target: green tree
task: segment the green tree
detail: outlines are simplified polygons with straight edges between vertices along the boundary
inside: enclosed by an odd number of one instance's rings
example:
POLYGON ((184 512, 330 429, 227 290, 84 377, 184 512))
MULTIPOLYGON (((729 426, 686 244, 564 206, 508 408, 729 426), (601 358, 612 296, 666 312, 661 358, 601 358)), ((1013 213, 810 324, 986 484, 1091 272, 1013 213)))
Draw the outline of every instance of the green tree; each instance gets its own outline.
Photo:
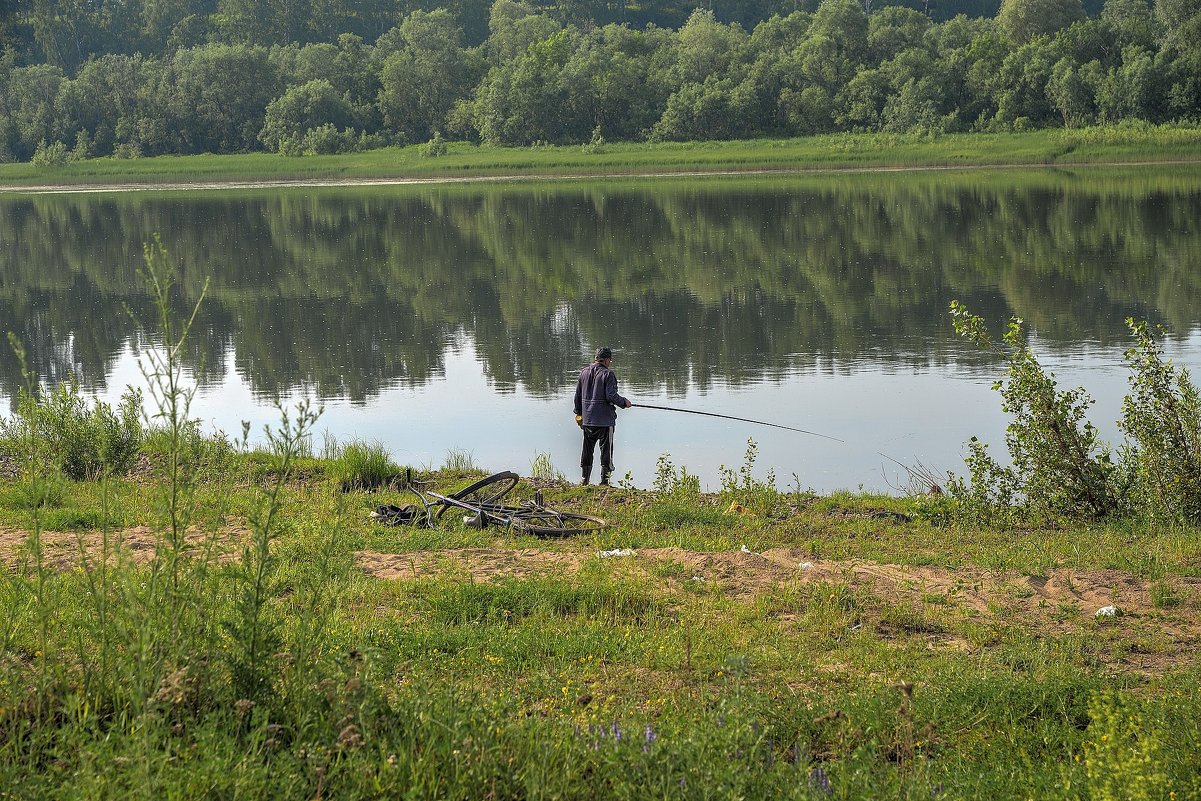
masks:
POLYGON ((259 140, 271 151, 294 152, 307 131, 329 124, 340 130, 352 126, 354 119, 353 109, 345 95, 340 95, 328 81, 318 79, 290 88, 286 92, 267 106, 259 140))
POLYGON ((887 6, 869 16, 867 42, 870 53, 870 62, 877 64, 892 58, 904 50, 924 47, 927 32, 931 29, 930 19, 925 15, 913 9, 900 6, 887 6))
POLYGON ((32 156, 41 141, 55 142, 56 125, 55 102, 64 79, 63 72, 51 64, 9 69, 6 105, 8 106, 9 142, 8 149, 13 160, 26 161, 32 156))
POLYGON ((676 61, 673 77, 678 87, 690 83, 701 83, 711 76, 724 76, 740 47, 746 42, 746 35, 739 27, 725 25, 717 21, 712 11, 698 7, 677 34, 675 45, 676 61))
POLYGON ((493 65, 509 64, 536 42, 543 41, 562 28, 553 18, 538 13, 533 6, 518 0, 495 0, 489 11, 489 36, 485 46, 493 65))
POLYGON ((1052 34, 1086 17, 1081 0, 1002 0, 996 19, 1000 30, 1015 44, 1024 44, 1036 36, 1044 34, 1052 34))
POLYGON ((1063 57, 1055 65, 1047 85, 1047 94, 1052 103, 1061 116, 1065 127, 1074 128, 1090 123, 1094 117, 1094 97, 1090 84, 1072 62, 1063 57))
POLYGON ((185 153, 249 151, 258 147, 266 105, 279 94, 278 80, 265 48, 241 45, 213 45, 179 50, 166 62, 155 85, 148 90, 155 120, 147 120, 145 141, 151 151, 185 153))
POLYGON ((448 11, 439 10, 431 12, 416 11, 405 19, 399 29, 400 48, 387 57, 381 70, 378 104, 385 126, 394 133, 410 141, 423 141, 445 126, 447 115, 457 101, 468 96, 476 75, 471 60, 461 44, 461 33, 448 11))

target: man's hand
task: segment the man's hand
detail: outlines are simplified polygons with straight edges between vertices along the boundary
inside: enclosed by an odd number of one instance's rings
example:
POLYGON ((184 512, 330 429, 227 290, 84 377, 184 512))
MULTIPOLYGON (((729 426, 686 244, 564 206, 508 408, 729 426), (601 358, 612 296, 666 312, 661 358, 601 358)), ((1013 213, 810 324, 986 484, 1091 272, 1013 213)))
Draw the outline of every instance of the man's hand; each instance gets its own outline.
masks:
POLYGON ((575 421, 578 427, 582 429, 583 427, 583 419, 582 415, 577 414, 575 417, 575 421))
POLYGON ((627 399, 624 408, 628 409, 632 407, 633 406, 632 402, 627 399))

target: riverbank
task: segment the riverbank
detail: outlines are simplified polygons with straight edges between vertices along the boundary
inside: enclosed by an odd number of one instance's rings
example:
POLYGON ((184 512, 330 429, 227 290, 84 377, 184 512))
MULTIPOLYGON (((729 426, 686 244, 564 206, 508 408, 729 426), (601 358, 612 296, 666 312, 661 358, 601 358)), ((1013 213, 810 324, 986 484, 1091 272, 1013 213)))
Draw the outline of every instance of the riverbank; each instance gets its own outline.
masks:
POLYGON ((512 148, 450 143, 446 155, 424 157, 421 145, 344 155, 292 157, 261 153, 233 155, 167 156, 130 160, 94 159, 41 168, 28 164, 0 164, 0 191, 71 191, 230 188, 281 185, 330 185, 446 181, 767 172, 776 173, 823 171, 1201 162, 1201 127, 1102 127, 1098 128, 995 134, 953 134, 934 138, 885 134, 838 134, 799 139, 688 143, 613 143, 588 151, 578 146, 512 148))
MULTIPOLYGON (((1144 786, 1180 799, 1201 797, 1193 765, 1201 718, 1194 700, 1201 687, 1201 537, 1196 530, 1127 523, 1015 531, 964 527, 948 522, 945 497, 786 493, 748 475, 713 494, 698 494, 672 464, 663 464, 655 491, 574 486, 549 477, 521 479, 507 498, 602 517, 609 525, 602 532, 549 539, 466 525, 461 514, 447 514, 432 528, 386 526, 368 516, 377 505, 415 502, 394 483, 358 490, 344 460, 298 458, 281 474, 276 457, 209 446, 189 497, 172 493, 169 461, 151 451, 125 479, 61 484, 48 506, 28 508, 29 487, 7 470, 0 480, 0 552, 6 565, 0 692, 0 784, 18 797, 151 796, 507 798, 789 798, 852 797, 1021 799, 1144 786), (184 502, 181 528, 163 516, 173 498, 184 502)), ((439 493, 460 489, 483 475, 468 465, 414 473, 439 493)))

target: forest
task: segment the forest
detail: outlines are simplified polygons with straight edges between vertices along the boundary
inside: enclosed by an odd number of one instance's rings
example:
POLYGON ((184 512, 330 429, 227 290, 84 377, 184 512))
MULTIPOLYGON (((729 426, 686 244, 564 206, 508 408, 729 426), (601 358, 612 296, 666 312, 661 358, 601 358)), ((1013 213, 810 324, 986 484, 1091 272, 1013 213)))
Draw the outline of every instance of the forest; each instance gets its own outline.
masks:
POLYGON ((50 165, 83 158, 264 151, 295 155, 347 152, 392 145, 429 143, 432 154, 445 139, 507 145, 576 144, 596 148, 608 141, 698 141, 877 131, 922 134, 1118 124, 1192 123, 1201 115, 1201 0, 1110 0, 1086 5, 1079 0, 1004 0, 994 9, 981 2, 918 2, 884 6, 868 0, 743 0, 696 9, 669 2, 655 5, 567 0, 553 5, 503 0, 460 0, 443 7, 418 7, 395 2, 199 0, 9 0, 0 3, 0 160, 50 165))

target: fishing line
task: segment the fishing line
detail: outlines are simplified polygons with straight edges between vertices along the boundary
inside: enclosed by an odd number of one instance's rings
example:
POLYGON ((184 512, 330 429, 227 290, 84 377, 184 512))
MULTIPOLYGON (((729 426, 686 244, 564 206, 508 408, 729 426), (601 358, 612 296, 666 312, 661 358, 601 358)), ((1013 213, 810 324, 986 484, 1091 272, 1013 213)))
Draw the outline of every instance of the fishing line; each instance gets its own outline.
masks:
POLYGON ((714 417, 783 429, 844 443, 844 440, 831 436, 799 428, 763 421, 709 412, 672 407, 635 403, 632 408, 644 408, 714 417))

